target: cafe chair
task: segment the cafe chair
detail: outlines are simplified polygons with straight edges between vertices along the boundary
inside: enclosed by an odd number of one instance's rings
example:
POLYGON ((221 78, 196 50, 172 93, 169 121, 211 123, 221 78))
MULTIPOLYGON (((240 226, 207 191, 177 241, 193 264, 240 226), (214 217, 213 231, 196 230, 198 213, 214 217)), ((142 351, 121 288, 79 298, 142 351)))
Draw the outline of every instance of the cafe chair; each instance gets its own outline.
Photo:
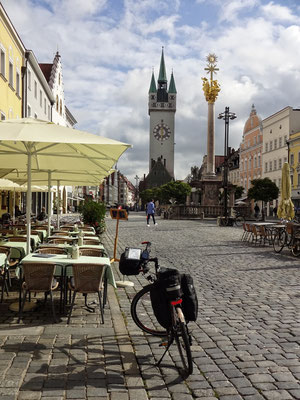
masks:
POLYGON ((49 294, 50 298, 54 322, 58 322, 56 317, 53 299, 53 291, 58 288, 59 284, 54 278, 54 274, 56 266, 54 263, 24 263, 22 266, 24 280, 22 284, 23 296, 20 307, 19 312, 18 324, 22 318, 23 309, 26 301, 27 294, 42 292, 45 294, 45 304, 47 299, 47 295, 49 294))
POLYGON ((48 239, 48 243, 55 244, 62 244, 66 243, 69 244, 73 244, 74 240, 75 239, 69 238, 61 238, 57 237, 57 238, 48 239))
POLYGON ((92 239, 86 238, 88 239, 83 239, 83 245, 99 245, 99 240, 92 239))
POLYGON ((53 231, 52 235, 55 236, 68 236, 67 233, 69 232, 61 230, 59 231, 53 231))
POLYGON ((104 249, 96 248, 80 248, 80 250, 79 251, 81 256, 102 257, 106 257, 106 254, 104 249))
MULTIPOLYGON (((22 253, 20 249, 16 248, 13 249, 13 253, 17 256, 13 258, 11 255, 12 254, 12 250, 10 247, 6 246, 0 246, 0 253, 3 253, 7 255, 7 261, 5 267, 2 272, 3 272, 3 279, 7 281, 6 286, 8 281, 8 286, 10 287, 12 286, 11 281, 11 272, 20 262, 22 258, 22 253)), ((2 296, 1 301, 2 303, 3 296, 3 292, 2 290, 2 296)), ((8 292, 6 289, 7 294, 8 296, 8 292)))
POLYGON ((72 299, 71 306, 68 317, 67 324, 69 324, 77 293, 82 293, 85 298, 85 305, 89 310, 94 312, 95 308, 90 307, 87 303, 87 295, 90 293, 97 293, 98 295, 100 312, 101 316, 102 324, 104 324, 104 314, 101 296, 102 292, 102 284, 106 269, 106 265, 80 263, 72 265, 73 271, 73 277, 69 283, 69 288, 73 293, 72 299))
POLYGON ((42 247, 37 250, 36 253, 43 254, 67 254, 67 250, 63 248, 57 247, 42 247))
POLYGON ((9 257, 10 253, 10 249, 8 248, 0 247, 0 253, 5 254, 7 258, 5 263, 0 269, 1 288, 1 298, 0 302, 2 303, 4 295, 4 291, 6 292, 7 296, 9 295, 8 292, 8 266, 7 261, 9 257))

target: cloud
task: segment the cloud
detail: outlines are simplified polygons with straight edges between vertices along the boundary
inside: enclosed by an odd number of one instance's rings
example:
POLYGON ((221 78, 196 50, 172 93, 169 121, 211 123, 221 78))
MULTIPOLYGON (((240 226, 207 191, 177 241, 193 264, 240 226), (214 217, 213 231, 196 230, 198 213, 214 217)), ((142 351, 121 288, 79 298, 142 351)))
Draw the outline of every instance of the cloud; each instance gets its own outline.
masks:
MULTIPOLYGON (((124 153, 118 164, 121 171, 133 181, 135 175, 142 176, 148 173, 149 141, 148 92, 153 67, 157 80, 161 53, 161 46, 165 46, 165 57, 168 80, 173 68, 177 91, 177 111, 175 117, 175 173, 177 178, 184 178, 190 171, 191 166, 201 164, 203 156, 206 152, 207 106, 203 93, 201 77, 206 76, 206 56, 212 52, 217 54, 219 71, 216 76, 221 86, 221 91, 215 105, 216 117, 227 105, 239 117, 230 123, 230 146, 237 148, 240 144, 244 125, 254 103, 258 113, 263 119, 288 105, 299 106, 300 102, 296 88, 300 86, 300 60, 298 56, 300 44, 300 29, 296 9, 289 8, 284 1, 243 0, 177 1, 162 0, 124 1, 84 0, 1 0, 26 47, 33 50, 39 62, 51 62, 58 47, 62 62, 66 104, 78 121, 78 128, 133 144, 133 148, 124 153), (191 10, 200 13, 191 16, 191 10)), ((224 121, 215 119, 215 154, 223 154, 224 144, 224 121)))

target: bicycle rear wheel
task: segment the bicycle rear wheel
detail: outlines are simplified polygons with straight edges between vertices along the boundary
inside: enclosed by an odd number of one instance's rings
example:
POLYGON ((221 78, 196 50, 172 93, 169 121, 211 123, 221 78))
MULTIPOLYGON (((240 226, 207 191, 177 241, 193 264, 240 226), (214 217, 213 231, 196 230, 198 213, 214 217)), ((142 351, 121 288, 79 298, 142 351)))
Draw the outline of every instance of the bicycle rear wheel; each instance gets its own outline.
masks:
POLYGON ((193 365, 190 344, 190 340, 186 324, 183 315, 181 308, 177 308, 178 319, 173 333, 180 357, 184 372, 185 376, 192 374, 193 370, 193 365))
POLYGON ((283 231, 278 231, 275 235, 274 237, 273 244, 274 251, 278 253, 282 250, 286 242, 286 233, 283 231))
POLYGON ((240 226, 239 227, 243 225, 244 222, 245 224, 245 218, 241 216, 237 216, 235 220, 235 222, 236 226, 240 226))
POLYGON ((145 332, 155 336, 167 336, 167 332, 158 322, 154 314, 152 307, 150 296, 150 290, 153 284, 149 284, 136 294, 133 299, 131 305, 131 315, 134 321, 139 328, 145 332))
POLYGON ((299 239, 298 237, 293 239, 293 243, 291 245, 291 249, 292 253, 295 257, 299 257, 300 255, 300 237, 299 239))

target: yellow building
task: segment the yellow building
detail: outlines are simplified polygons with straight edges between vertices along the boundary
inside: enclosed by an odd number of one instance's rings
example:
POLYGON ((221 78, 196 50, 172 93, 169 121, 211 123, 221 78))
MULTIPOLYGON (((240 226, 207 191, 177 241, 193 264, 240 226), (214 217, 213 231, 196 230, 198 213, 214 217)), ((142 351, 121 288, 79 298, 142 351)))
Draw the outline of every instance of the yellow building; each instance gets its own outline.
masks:
POLYGON ((291 176, 292 192, 292 199, 294 204, 298 209, 300 206, 300 131, 295 133, 291 133, 288 143, 289 155, 289 160, 291 176))
POLYGON ((22 67, 24 64, 25 48, 14 27, 3 7, 0 2, 0 119, 22 118, 22 95, 23 91, 22 78, 22 67))

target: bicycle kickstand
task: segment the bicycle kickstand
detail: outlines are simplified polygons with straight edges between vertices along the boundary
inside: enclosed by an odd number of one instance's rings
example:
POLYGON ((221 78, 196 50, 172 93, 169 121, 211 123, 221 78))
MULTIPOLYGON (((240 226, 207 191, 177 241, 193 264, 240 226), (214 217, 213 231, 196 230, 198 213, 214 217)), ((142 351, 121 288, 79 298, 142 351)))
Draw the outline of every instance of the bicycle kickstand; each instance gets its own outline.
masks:
MULTIPOLYGON (((173 339, 169 341, 163 354, 159 360, 159 361, 154 365, 159 366, 161 362, 166 354, 170 347, 173 342, 173 339)), ((159 345, 162 346, 164 346, 164 344, 159 345)))

